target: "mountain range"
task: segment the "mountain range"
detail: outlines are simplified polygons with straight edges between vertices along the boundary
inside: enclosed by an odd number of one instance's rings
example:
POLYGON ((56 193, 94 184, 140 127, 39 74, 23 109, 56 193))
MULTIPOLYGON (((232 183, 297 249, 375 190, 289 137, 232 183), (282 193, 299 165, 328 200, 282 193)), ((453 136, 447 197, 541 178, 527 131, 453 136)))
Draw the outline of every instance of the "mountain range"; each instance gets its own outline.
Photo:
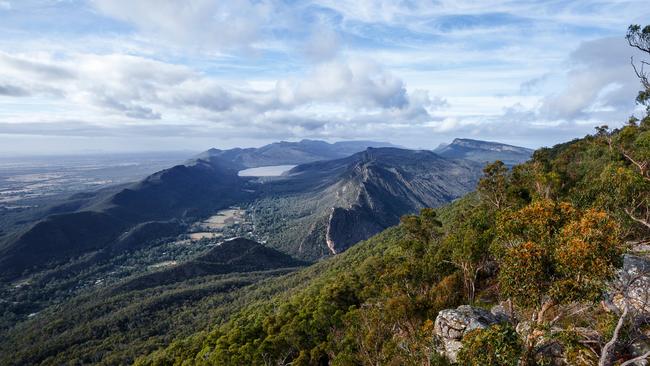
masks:
POLYGON ((414 212, 423 207, 435 207, 459 197, 473 189, 481 173, 480 155, 486 152, 510 161, 527 158, 527 149, 472 140, 457 140, 439 152, 383 147, 391 144, 364 141, 330 143, 310 140, 274 143, 260 148, 221 150, 211 149, 184 164, 160 171, 137 183, 72 197, 68 203, 50 208, 53 214, 37 221, 23 231, 4 236, 0 248, 0 278, 15 279, 25 274, 76 262, 75 268, 91 264, 99 259, 144 246, 150 241, 161 237, 178 235, 188 224, 232 205, 249 206, 258 238, 273 247, 303 260, 315 260, 344 250, 355 243, 397 223, 401 215, 414 212), (300 164, 278 179, 262 182, 254 178, 237 176, 239 170, 270 164, 300 164))
POLYGON ((227 150, 211 149, 199 155, 198 158, 212 158, 217 157, 230 162, 239 169, 253 168, 263 166, 286 165, 296 165, 310 162, 343 158, 371 147, 398 147, 390 143, 369 141, 345 141, 330 143, 324 141, 304 139, 298 142, 289 142, 283 141, 266 145, 259 148, 236 148, 227 150))

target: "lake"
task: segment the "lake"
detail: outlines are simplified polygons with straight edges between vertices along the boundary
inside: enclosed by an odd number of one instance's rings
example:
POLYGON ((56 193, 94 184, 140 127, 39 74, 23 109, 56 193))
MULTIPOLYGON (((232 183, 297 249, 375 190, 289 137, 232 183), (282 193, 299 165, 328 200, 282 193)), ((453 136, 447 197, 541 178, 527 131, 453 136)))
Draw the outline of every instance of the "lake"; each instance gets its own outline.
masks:
POLYGON ((297 165, 278 165, 276 166, 268 166, 252 168, 239 171, 237 175, 244 177, 274 177, 281 176, 282 174, 296 166, 297 165))

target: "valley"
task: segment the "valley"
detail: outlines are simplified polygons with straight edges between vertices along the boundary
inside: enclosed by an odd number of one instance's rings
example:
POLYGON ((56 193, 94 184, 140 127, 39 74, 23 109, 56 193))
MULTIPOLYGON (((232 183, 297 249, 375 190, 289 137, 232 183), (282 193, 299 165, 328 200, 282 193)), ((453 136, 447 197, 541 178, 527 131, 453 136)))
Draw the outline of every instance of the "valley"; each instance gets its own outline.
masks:
POLYGON ((239 207, 230 207, 224 210, 221 210, 204 220, 191 225, 187 234, 190 240, 194 241, 204 239, 219 239, 224 240, 239 236, 243 237, 248 236, 252 236, 252 225, 247 215, 246 210, 239 207))

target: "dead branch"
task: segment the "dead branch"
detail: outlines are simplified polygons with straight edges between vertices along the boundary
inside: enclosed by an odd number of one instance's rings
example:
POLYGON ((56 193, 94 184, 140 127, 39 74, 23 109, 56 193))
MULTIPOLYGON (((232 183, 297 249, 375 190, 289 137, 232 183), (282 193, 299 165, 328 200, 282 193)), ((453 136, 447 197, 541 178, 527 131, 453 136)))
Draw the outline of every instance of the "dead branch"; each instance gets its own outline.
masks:
POLYGON ((627 215, 634 221, 643 225, 650 229, 650 222, 644 219, 639 218, 635 216, 632 210, 625 208, 624 210, 627 215))
POLYGON ((613 356, 613 352, 619 340, 620 333, 626 320, 627 316, 629 312, 629 307, 626 302, 622 315, 619 318, 613 334, 611 339, 605 345, 602 349, 601 354, 598 365, 601 366, 611 366, 611 359, 613 356))

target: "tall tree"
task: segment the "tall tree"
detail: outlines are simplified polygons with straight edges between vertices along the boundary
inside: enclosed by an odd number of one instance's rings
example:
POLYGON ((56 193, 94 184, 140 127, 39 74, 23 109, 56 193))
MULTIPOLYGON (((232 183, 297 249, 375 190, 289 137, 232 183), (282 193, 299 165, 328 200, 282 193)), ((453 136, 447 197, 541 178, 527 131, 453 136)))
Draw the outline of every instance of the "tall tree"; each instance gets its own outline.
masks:
POLYGON ((498 160, 493 163, 487 165, 483 170, 484 176, 480 180, 478 184, 478 191, 481 199, 487 201, 497 209, 503 208, 506 202, 507 197, 508 169, 502 161, 498 160))
POLYGON ((489 247, 493 239, 494 214, 483 206, 479 205, 468 210, 466 215, 460 214, 457 220, 451 226, 448 230, 448 233, 443 242, 448 259, 448 261, 461 271, 463 278, 463 283, 467 300, 470 304, 474 304, 476 293, 476 286, 479 276, 487 267, 490 260, 489 251, 489 247))

